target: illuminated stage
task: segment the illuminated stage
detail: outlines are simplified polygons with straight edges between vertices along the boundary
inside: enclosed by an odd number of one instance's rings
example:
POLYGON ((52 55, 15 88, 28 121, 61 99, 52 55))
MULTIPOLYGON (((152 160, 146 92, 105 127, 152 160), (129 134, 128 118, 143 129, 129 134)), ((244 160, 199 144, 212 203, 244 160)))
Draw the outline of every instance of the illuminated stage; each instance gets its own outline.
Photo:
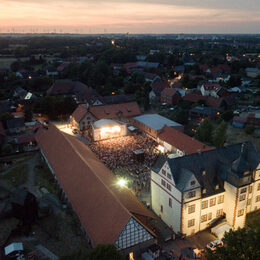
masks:
POLYGON ((97 121, 92 124, 92 131, 93 139, 94 141, 98 141, 108 139, 117 137, 121 137, 127 135, 127 125, 123 123, 117 121, 106 119, 102 119, 97 121))

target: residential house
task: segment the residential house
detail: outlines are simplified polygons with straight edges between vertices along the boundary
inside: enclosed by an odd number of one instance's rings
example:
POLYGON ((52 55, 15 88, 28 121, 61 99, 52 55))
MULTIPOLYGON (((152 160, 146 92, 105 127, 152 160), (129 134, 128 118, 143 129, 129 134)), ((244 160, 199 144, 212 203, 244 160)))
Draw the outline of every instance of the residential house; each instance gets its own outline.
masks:
POLYGON ((228 93, 226 89, 217 83, 204 82, 199 85, 199 86, 202 96, 208 96, 216 98, 219 98, 223 96, 228 95, 228 93))
POLYGON ((174 154, 178 156, 191 155, 189 154, 196 153, 201 151, 205 151, 213 149, 212 148, 185 134, 171 127, 165 125, 161 130, 158 135, 157 142, 164 147, 164 149, 168 152, 166 153, 174 154))
POLYGON ((176 90, 171 88, 165 88, 161 93, 161 97, 160 99, 161 103, 167 103, 167 104, 175 106, 181 98, 181 94, 176 90))
POLYGON ((46 75, 50 77, 55 77, 59 75, 59 73, 57 69, 54 67, 50 66, 46 68, 46 75))
POLYGON ((189 110, 189 119, 205 119, 203 118, 215 119, 220 115, 219 111, 215 108, 202 106, 196 106, 189 110))
POLYGON ((248 143, 231 145, 213 150, 200 152, 185 156, 174 158, 160 157, 151 170, 151 206, 155 213, 170 227, 177 233, 179 232, 187 235, 191 235, 197 232, 205 229, 218 219, 224 217, 227 222, 234 230, 245 227, 246 217, 247 213, 260 209, 260 157, 252 143, 248 143))
POLYGON ((169 81, 163 80, 156 80, 151 86, 152 89, 157 97, 160 98, 161 92, 166 88, 170 88, 170 86, 168 82, 169 81))
POLYGON ((115 176, 96 156, 87 146, 74 136, 68 135, 59 130, 55 126, 50 124, 48 129, 41 129, 37 132, 36 137, 42 155, 62 192, 61 198, 65 202, 70 205, 79 219, 88 241, 91 246, 95 247, 100 244, 114 244, 119 251, 125 256, 136 258, 150 246, 155 243, 156 236, 147 226, 148 219, 154 218, 154 214, 145 207, 134 195, 128 188, 121 188, 115 184, 117 181, 115 176))
POLYGON ((58 96, 56 95, 66 96, 70 96, 74 98, 78 103, 87 103, 90 105, 100 105, 102 104, 100 95, 92 88, 78 81, 66 80, 56 80, 54 84, 47 90, 47 94, 49 95, 53 95, 58 96))
POLYGON ((126 103, 112 104, 96 106, 89 106, 85 104, 82 104, 78 106, 71 116, 71 121, 73 126, 81 130, 83 130, 87 128, 96 121, 100 119, 117 119, 125 121, 129 121, 132 117, 137 116, 141 114, 141 110, 136 102, 128 102, 126 103))
POLYGON ((183 125, 180 124, 162 116, 158 114, 145 114, 133 118, 133 122, 134 126, 135 126, 150 136, 155 139, 157 139, 158 135, 165 125, 174 128, 179 131, 183 132, 184 128, 183 125))
POLYGON ((155 81, 160 80, 162 79, 156 74, 146 72, 144 73, 143 74, 146 82, 151 82, 152 85, 155 81))

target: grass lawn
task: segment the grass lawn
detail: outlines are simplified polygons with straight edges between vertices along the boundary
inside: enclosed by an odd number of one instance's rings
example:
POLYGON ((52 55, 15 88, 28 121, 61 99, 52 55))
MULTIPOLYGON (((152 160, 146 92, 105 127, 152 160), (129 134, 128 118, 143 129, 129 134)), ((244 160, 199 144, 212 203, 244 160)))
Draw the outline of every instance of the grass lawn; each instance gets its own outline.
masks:
POLYGON ((27 174, 27 164, 23 164, 18 166, 17 166, 9 171, 4 175, 1 176, 1 178, 8 181, 13 185, 16 187, 21 185, 25 183, 26 182, 28 177, 27 174))
POLYGON ((40 188, 44 187, 45 188, 51 193, 56 194, 57 192, 57 191, 54 187, 53 182, 54 184, 54 178, 48 167, 45 163, 41 163, 38 168, 37 166, 34 168, 36 185, 40 188))
POLYGON ((246 221, 246 226, 252 229, 255 229, 256 227, 260 227, 260 210, 257 210, 257 211, 247 214, 246 221))

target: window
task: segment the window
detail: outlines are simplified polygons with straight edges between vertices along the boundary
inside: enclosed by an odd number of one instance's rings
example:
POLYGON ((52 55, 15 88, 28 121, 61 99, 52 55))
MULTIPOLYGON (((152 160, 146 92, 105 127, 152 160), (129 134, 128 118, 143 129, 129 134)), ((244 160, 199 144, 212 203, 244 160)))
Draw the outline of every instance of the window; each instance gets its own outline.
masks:
POLYGON ((208 200, 204 201, 202 201, 201 208, 204 209, 208 208, 208 200))
POLYGON ((252 186, 249 186, 249 193, 252 193, 252 186))
POLYGON ((166 172, 163 168, 162 170, 162 174, 166 176, 166 172))
POLYGON ((218 204, 220 204, 224 202, 224 195, 220 195, 219 197, 218 195, 218 204))
POLYGON ((173 208, 172 207, 172 200, 173 199, 169 198, 169 207, 173 208))
POLYGON ((190 184, 191 186, 195 185, 195 181, 191 181, 190 184))
POLYGON ((206 222, 207 220, 207 214, 203 215, 201 217, 201 222, 206 222))
POLYGON ((247 190, 247 188, 243 188, 243 190, 242 188, 240 192, 241 194, 246 192, 247 190))
POLYGON ((211 220, 212 218, 212 213, 208 213, 208 220, 211 220))
POLYGON ((204 176, 206 175, 206 171, 204 169, 202 172, 203 177, 204 176))
POLYGON ((160 210, 162 214, 163 212, 163 206, 161 204, 161 209, 160 210))
POLYGON ((210 198, 210 207, 217 205, 216 204, 216 198, 212 198, 211 200, 210 198))
POLYGON ((259 202, 260 200, 260 195, 256 196, 256 202, 259 202))
POLYGON ((219 186, 218 183, 215 187, 216 190, 219 189, 219 186))
POLYGON ((257 190, 259 191, 260 189, 260 184, 259 182, 257 190))
POLYGON ((172 178, 170 173, 167 173, 167 176, 170 180, 172 178))
POLYGON ((203 189, 202 192, 204 195, 206 193, 206 189, 203 189))
POLYGON ((239 201, 241 201, 245 200, 246 196, 246 194, 244 194, 239 197, 239 201))
POLYGON ((188 227, 191 227, 195 225, 195 219, 192 219, 188 221, 188 227))
POLYGON ((247 205, 251 205, 251 199, 248 199, 247 204, 247 205))
POLYGON ((195 204, 188 206, 188 214, 190 214, 194 212, 195 212, 195 204))
POLYGON ((171 185, 167 183, 167 188, 170 192, 171 190, 171 185))
POLYGON ((223 215, 223 209, 219 209, 218 211, 217 209, 216 216, 217 217, 219 217, 223 215))
POLYGON ((239 217, 243 215, 244 213, 244 209, 240 209, 242 210, 238 210, 238 215, 237 216, 239 217))
POLYGON ((165 180, 161 179, 161 183, 165 188, 166 184, 165 180))
POLYGON ((192 191, 188 193, 188 198, 191 198, 196 196, 196 191, 192 191))

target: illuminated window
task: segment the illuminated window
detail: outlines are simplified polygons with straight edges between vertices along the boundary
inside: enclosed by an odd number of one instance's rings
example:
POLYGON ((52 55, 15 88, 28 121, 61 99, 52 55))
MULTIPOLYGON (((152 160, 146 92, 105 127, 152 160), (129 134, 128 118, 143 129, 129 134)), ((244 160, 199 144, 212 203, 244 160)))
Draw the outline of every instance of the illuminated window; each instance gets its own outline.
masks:
POLYGON ((244 194, 240 196, 239 201, 244 201, 246 197, 246 194, 244 194))
POLYGON ((223 215, 223 209, 219 209, 218 211, 217 209, 216 216, 217 217, 219 217, 223 215))
POLYGON ((251 205, 251 199, 248 199, 247 204, 247 205, 251 205))
POLYGON ((188 227, 191 227, 195 225, 195 219, 192 219, 188 221, 188 227))
POLYGON ((208 213, 208 220, 211 220, 212 218, 212 213, 208 213))
POLYGON ((240 209, 242 210, 238 210, 238 212, 237 216, 239 217, 243 215, 244 213, 244 209, 240 209))
POLYGON ((210 198, 210 207, 217 205, 216 204, 216 198, 212 198, 211 200, 210 198))
POLYGON ((220 195, 219 197, 218 195, 218 204, 220 204, 224 202, 224 195, 220 195))
POLYGON ((260 200, 260 195, 256 196, 256 202, 259 202, 260 200))
POLYGON ((165 180, 161 179, 161 183, 165 188, 166 184, 165 180))
POLYGON ((201 206, 202 209, 208 208, 208 200, 204 200, 206 201, 202 201, 201 206))
POLYGON ((194 212, 195 212, 195 204, 188 206, 188 214, 190 214, 194 212))
POLYGON ((243 188, 243 190, 242 188, 240 192, 241 194, 246 192, 247 190, 247 188, 243 188))
POLYGON ((192 191, 188 193, 188 198, 191 198, 196 196, 196 191, 192 191))
POLYGON ((203 215, 201 217, 201 223, 208 221, 207 220, 207 214, 203 215))
POLYGON ((206 189, 203 189, 202 192, 204 195, 206 193, 206 189))

